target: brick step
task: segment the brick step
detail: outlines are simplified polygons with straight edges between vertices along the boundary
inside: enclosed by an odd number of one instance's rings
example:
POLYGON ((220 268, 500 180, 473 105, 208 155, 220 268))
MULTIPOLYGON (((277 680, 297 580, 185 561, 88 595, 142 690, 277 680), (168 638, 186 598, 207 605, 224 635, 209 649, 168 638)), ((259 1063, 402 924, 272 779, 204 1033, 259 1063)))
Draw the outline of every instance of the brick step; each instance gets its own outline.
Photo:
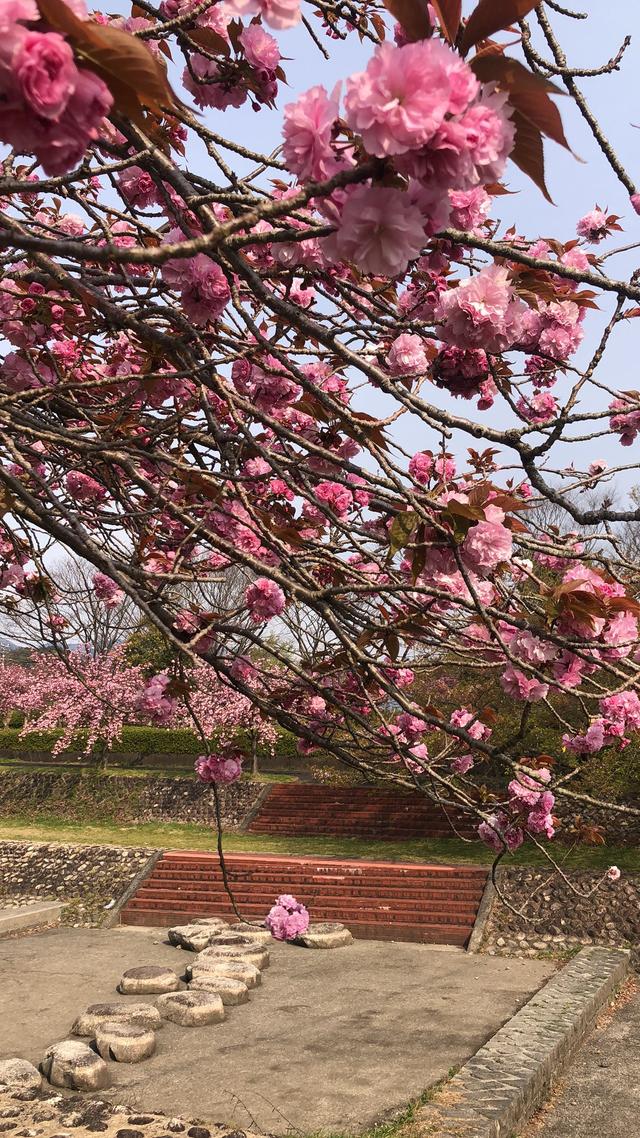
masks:
MULTIPOLYGON (((418 875, 396 874, 389 872, 372 875, 366 873, 340 872, 333 868, 331 872, 315 871, 311 869, 303 870, 285 866, 274 869, 269 868, 248 870, 226 862, 228 873, 236 881, 259 882, 280 879, 284 875, 290 880, 316 883, 333 881, 337 884, 369 884, 376 887, 391 886, 400 886, 407 888, 432 885, 436 887, 445 886, 452 881, 458 883, 467 882, 471 885, 484 880, 487 871, 480 876, 440 874, 418 875)), ((179 870, 167 867, 158 869, 156 875, 158 879, 170 880, 176 883, 200 881, 206 883, 221 875, 217 867, 195 870, 191 872, 186 868, 179 870)))
MULTIPOLYGON (((314 920, 341 920, 348 924, 356 936, 465 945, 472 929, 488 871, 484 867, 431 865, 412 863, 245 854, 232 854, 225 858, 231 886, 241 912, 249 918, 262 919, 278 893, 290 890, 309 905, 314 920)), ((160 925, 185 922, 197 917, 218 915, 233 918, 233 909, 224 888, 217 854, 183 851, 175 851, 164 855, 122 912, 122 924, 160 925)))
MULTIPOLYGON (((462 890, 474 896, 483 889, 483 879, 469 878, 428 878, 422 879, 353 877, 349 875, 328 875, 273 873, 247 875, 228 870, 228 878, 238 888, 261 888, 280 887, 284 882, 300 888, 331 889, 349 894, 368 890, 378 895, 382 892, 391 891, 400 895, 438 895, 462 890)), ((154 882, 176 890, 193 887, 207 888, 223 881, 220 873, 197 874, 191 877, 187 874, 157 873, 154 877, 154 882)))
MULTIPOLYGON (((475 904, 483 892, 481 884, 474 888, 459 888, 448 884, 441 889, 421 888, 409 889, 389 886, 384 891, 384 896, 397 902, 416 901, 423 903, 457 902, 475 904)), ((141 887, 146 892, 151 889, 157 892, 193 897, 225 893, 224 886, 221 880, 206 882, 182 882, 178 885, 170 880, 155 878, 141 887)), ((323 882, 305 883, 295 886, 299 891, 304 890, 307 895, 326 895, 330 892, 335 898, 378 899, 382 891, 369 884, 356 887, 332 884, 330 888, 323 882)), ((258 891, 263 895, 282 887, 281 880, 260 883, 259 889, 246 882, 240 882, 233 878, 229 880, 235 895, 247 897, 258 891)))
MULTIPOLYGON (((279 875, 285 873, 292 875, 300 871, 316 876, 356 877, 365 877, 377 880, 382 877, 411 879, 444 878, 486 880, 487 866, 465 865, 448 865, 435 863, 355 860, 344 858, 324 858, 284 855, 258 854, 229 854, 224 858, 228 869, 238 875, 244 872, 257 872, 265 874, 275 869, 279 875)), ((203 873, 219 870, 219 861, 217 853, 209 853, 176 851, 166 853, 157 864, 154 872, 166 869, 186 874, 203 873)))
MULTIPOLYGON (((356 939, 391 940, 401 940, 422 943, 433 943, 464 947, 468 940, 471 930, 453 927, 448 925, 418 925, 397 927, 391 924, 385 925, 378 922, 371 924, 349 921, 349 927, 356 939)), ((178 911, 166 909, 159 913, 133 912, 125 910, 122 916, 122 923, 126 925, 154 927, 170 926, 184 920, 184 914, 178 911)))
MULTIPOLYGON (((355 906, 340 904, 332 905, 328 899, 314 901, 312 916, 318 920, 342 921, 350 926, 353 920, 388 923, 392 922, 398 926, 419 924, 421 915, 415 908, 401 912, 396 912, 393 906, 355 906)), ((230 904, 223 906, 221 902, 215 903, 179 901, 173 897, 160 901, 137 898, 127 906, 127 911, 148 912, 157 912, 171 909, 181 912, 184 920, 196 916, 218 915, 233 912, 230 904)), ((424 912, 424 923, 445 923, 455 927, 472 927, 476 913, 472 910, 466 913, 440 912, 424 912)), ((272 903, 271 897, 268 901, 257 901, 242 905, 238 903, 238 907, 243 914, 255 918, 263 919, 272 903)))
MULTIPOLYGON (((426 906, 417 898, 400 900, 388 897, 381 899, 370 897, 348 897, 326 894, 319 896, 308 893, 298 893, 298 899, 315 910, 318 905, 355 911, 360 909, 381 910, 390 910, 396 913, 415 913, 416 910, 473 917, 477 908, 477 900, 471 901, 453 899, 430 900, 426 906)), ((224 890, 204 892, 182 891, 177 895, 174 891, 145 887, 136 894, 136 902, 148 904, 164 904, 177 898, 181 904, 188 905, 195 903, 213 907, 226 901, 224 890)), ((275 890, 269 893, 241 892, 231 888, 237 905, 261 904, 268 909, 273 902, 275 890)))
POLYGON ((351 822, 348 826, 334 826, 317 823, 312 830, 308 824, 295 822, 270 824, 264 819, 248 828, 248 833, 284 837, 290 836, 305 837, 330 837, 365 840, 373 843, 377 841, 395 841, 448 839, 460 837, 470 839, 475 837, 474 831, 460 827, 454 828, 431 827, 422 825, 414 827, 403 826, 402 828, 366 827, 351 822))

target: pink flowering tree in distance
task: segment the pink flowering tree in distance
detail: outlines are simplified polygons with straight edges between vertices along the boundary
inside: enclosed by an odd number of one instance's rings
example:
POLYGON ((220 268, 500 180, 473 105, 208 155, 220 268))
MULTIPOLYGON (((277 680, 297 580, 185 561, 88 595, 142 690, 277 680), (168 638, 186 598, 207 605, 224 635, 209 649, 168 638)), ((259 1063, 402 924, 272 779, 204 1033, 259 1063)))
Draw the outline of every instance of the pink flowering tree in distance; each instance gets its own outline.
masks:
MULTIPOLYGON (((93 565, 95 595, 108 607, 128 596, 176 651, 176 672, 138 678, 126 704, 159 723, 180 714, 206 725, 208 683, 235 693, 294 733, 305 755, 321 747, 372 778, 385 778, 470 817, 497 858, 528 840, 552 853, 557 800, 569 815, 590 802, 581 773, 640 729, 637 569, 620 528, 640 521, 637 502, 610 486, 633 465, 640 401, 606 365, 608 348, 640 312, 639 275, 623 249, 639 244, 640 195, 582 91, 589 78, 622 68, 625 50, 587 71, 573 68, 562 47, 577 17, 554 2, 432 0, 140 0, 117 15, 88 11, 84 0, 5 0, 0 6, 0 256, 1 596, 35 606, 52 629, 61 624, 44 548, 60 545, 93 565), (624 219, 597 205, 565 234, 526 235, 527 206, 505 195, 515 166, 548 198, 543 141, 568 148, 557 95, 590 130, 603 178, 629 203, 624 219), (326 630, 326 651, 310 659, 286 649, 278 635, 289 605, 313 613, 326 630), (509 717, 480 700, 466 707, 439 677, 480 675, 507 697, 509 717), (214 610, 184 599, 231 567, 247 576, 243 592, 214 610), (283 62, 304 33, 309 39, 309 88, 293 100, 285 94, 283 62), (322 74, 336 44, 351 40, 364 62, 335 85, 322 74), (528 725, 541 707, 554 727, 549 756, 528 746, 528 725), (275 123, 280 145, 261 152, 264 121, 275 123), (546 522, 545 505, 558 509, 568 525, 546 522)), ((215 783, 233 778, 240 756, 224 750, 199 760, 200 776, 215 783)), ((575 162, 573 178, 591 180, 591 167, 575 162)))

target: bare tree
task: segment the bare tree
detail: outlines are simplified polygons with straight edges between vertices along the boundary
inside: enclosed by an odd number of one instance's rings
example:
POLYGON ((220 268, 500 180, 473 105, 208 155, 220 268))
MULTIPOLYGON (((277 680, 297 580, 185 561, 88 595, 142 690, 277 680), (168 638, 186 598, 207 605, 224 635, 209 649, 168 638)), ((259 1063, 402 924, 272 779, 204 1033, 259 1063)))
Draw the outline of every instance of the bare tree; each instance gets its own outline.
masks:
POLYGON ((20 645, 36 649, 60 649, 66 646, 81 644, 88 646, 95 656, 107 652, 126 639, 136 627, 139 619, 138 611, 133 601, 126 595, 118 606, 107 607, 98 597, 93 586, 94 568, 88 562, 73 556, 66 556, 51 573, 56 616, 65 620, 52 620, 47 606, 35 606, 29 598, 3 598, 0 614, 0 629, 3 635, 20 645))

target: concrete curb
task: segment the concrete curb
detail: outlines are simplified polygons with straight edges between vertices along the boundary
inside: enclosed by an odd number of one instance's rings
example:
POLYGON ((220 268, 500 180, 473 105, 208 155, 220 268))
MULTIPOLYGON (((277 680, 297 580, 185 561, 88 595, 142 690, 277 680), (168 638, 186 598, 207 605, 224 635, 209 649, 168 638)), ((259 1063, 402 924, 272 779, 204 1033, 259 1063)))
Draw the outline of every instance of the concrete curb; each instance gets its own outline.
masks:
POLYGON ((166 851, 161 849, 154 851, 130 883, 128 887, 117 900, 113 908, 108 910, 101 928, 112 928, 120 923, 120 915, 124 907, 134 895, 145 880, 151 874, 157 863, 166 851))
POLYGON ((43 901, 4 909, 0 909, 0 936, 23 930, 33 929, 58 922, 62 911, 65 906, 63 902, 49 901, 43 901))
POLYGON ((491 912, 496 892, 490 873, 487 878, 487 882, 478 908, 473 929, 467 945, 467 953, 477 953, 480 949, 486 925, 491 912))
POLYGON ((440 1138, 508 1138, 544 1101, 550 1084, 560 1073, 581 1041, 628 972, 630 955, 625 951, 600 948, 585 948, 544 986, 446 1085, 431 1101, 418 1111, 415 1120, 415 1133, 440 1138))
POLYGON ((272 788, 272 784, 266 784, 254 803, 245 814, 239 827, 237 832, 246 833, 258 814, 270 793, 272 788))

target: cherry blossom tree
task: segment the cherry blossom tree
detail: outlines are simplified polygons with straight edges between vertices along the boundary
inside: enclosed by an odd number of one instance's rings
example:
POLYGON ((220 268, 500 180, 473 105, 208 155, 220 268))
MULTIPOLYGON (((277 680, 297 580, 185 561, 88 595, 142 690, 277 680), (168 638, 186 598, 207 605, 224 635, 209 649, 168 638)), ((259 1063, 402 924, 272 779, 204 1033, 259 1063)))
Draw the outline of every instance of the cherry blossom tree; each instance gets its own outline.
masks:
MULTIPOLYGON (((637 571, 619 531, 639 520, 638 502, 583 495, 627 469, 640 425, 640 395, 620 389, 605 361, 621 328, 640 314, 638 273, 621 254, 636 245, 640 194, 582 91, 589 79, 624 67, 625 49, 589 70, 573 67, 562 45, 580 16, 552 1, 370 0, 137 0, 128 16, 86 12, 85 0, 6 0, 0 7, 0 137, 6 145, 1 175, 0 428, 2 502, 1 587, 56 621, 56 598, 38 551, 44 536, 92 564, 96 598, 114 608, 127 597, 185 658, 294 732, 304 754, 320 746, 374 778, 385 778, 475 815, 480 837, 500 855, 527 840, 544 845, 555 835, 554 800, 582 809, 581 766, 605 748, 620 747, 640 725, 637 571), (543 142, 568 146, 556 98, 562 93, 586 123, 605 174, 630 203, 624 220, 596 205, 570 232, 535 239, 497 218, 520 208, 503 195, 515 165, 548 197, 543 142), (453 690, 417 699, 444 666, 482 671, 497 681, 520 713, 506 730, 484 705, 459 707, 453 690), (289 606, 302 606, 324 626, 326 651, 309 666, 267 639, 289 606), (300 23, 318 60, 307 91, 291 102, 283 92, 288 38, 300 23), (334 44, 351 38, 363 45, 364 65, 335 86, 322 80, 334 44), (540 703, 555 723, 557 747, 543 758, 527 750, 527 719, 540 703), (231 565, 247 578, 246 588, 212 608, 190 599, 231 565), (264 116, 280 116, 281 146, 264 154, 256 143, 264 116), (573 530, 541 522, 547 502, 573 519, 573 530), (236 130, 233 108, 253 106, 255 130, 236 130), (503 785, 487 799, 482 775, 490 763, 503 785)), ((135 697, 150 715, 171 717, 177 700, 196 721, 204 713, 177 664, 176 674, 142 679, 135 697)), ((206 775, 230 769, 228 755, 203 765, 206 775)), ((590 167, 575 164, 575 178, 590 178, 590 167)))

